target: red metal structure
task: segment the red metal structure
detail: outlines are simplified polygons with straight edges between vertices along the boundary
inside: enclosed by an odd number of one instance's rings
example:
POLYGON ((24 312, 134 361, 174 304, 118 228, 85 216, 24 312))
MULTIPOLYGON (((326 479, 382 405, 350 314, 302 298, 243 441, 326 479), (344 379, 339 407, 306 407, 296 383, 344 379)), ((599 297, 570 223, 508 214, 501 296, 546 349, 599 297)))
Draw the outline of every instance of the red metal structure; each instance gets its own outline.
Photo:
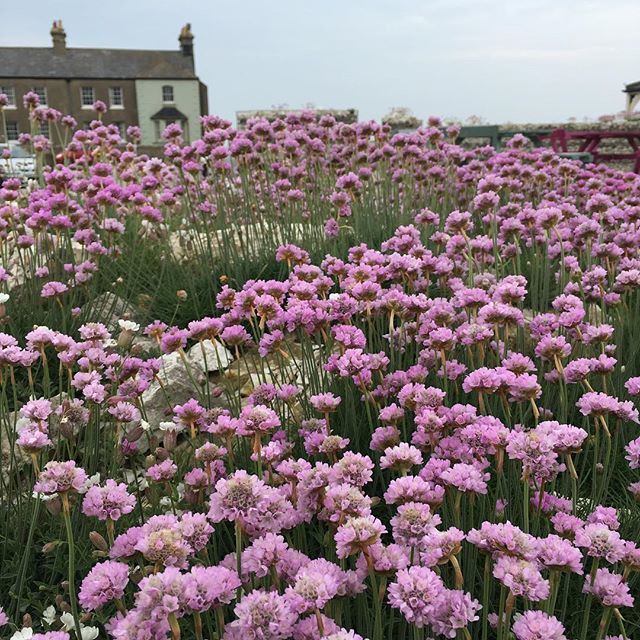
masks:
POLYGON ((581 153, 590 153, 595 163, 616 160, 634 161, 634 173, 640 173, 640 131, 618 131, 606 130, 602 131, 596 130, 574 131, 561 128, 539 137, 547 140, 555 151, 559 153, 566 153, 570 151, 569 146, 569 141, 578 141, 577 151, 581 153), (599 145, 602 140, 626 140, 630 148, 628 153, 613 153, 599 150, 599 145))

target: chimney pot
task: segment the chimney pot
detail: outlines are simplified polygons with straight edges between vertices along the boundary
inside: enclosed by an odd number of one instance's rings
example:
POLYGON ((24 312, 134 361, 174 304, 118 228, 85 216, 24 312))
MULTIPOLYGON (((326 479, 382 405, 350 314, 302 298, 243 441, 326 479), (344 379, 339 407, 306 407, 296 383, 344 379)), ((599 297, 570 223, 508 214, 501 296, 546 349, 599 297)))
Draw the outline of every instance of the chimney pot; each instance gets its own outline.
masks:
POLYGON ((50 34, 51 34, 54 54, 64 54, 66 50, 66 34, 61 20, 55 21, 54 19, 50 34))
POLYGON ((180 32, 179 37, 180 48, 182 52, 185 56, 193 57, 193 43, 194 37, 191 31, 191 24, 187 22, 182 28, 180 32))

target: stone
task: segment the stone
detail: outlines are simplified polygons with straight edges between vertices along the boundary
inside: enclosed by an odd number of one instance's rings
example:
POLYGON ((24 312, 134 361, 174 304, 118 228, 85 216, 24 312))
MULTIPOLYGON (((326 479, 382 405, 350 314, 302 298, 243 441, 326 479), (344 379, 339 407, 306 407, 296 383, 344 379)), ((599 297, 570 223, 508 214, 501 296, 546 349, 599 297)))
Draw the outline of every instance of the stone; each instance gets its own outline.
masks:
POLYGON ((107 291, 99 295, 94 299, 82 307, 81 317, 84 322, 102 322, 115 337, 120 331, 118 324, 118 320, 125 319, 136 321, 139 316, 139 313, 133 304, 129 302, 112 292, 107 291))
POLYGON ((16 417, 16 412, 10 412, 5 419, 0 421, 0 473, 3 483, 8 482, 10 474, 20 472, 30 458, 15 442, 17 435, 13 433, 15 429, 16 417))
MULTIPOLYGON (((152 434, 157 430, 160 422, 171 420, 173 407, 184 403, 191 398, 198 399, 206 394, 206 386, 209 385, 209 390, 213 391, 216 385, 209 380, 202 365, 187 356, 186 363, 177 351, 160 357, 162 365, 156 379, 151 384, 141 397, 144 413, 152 434)), ((211 395, 211 407, 224 407, 226 403, 224 397, 215 397, 211 395)))
POLYGON ((188 360, 204 372, 210 373, 220 371, 226 369, 233 359, 231 354, 227 348, 217 341, 213 340, 206 340, 192 346, 187 353, 188 360))

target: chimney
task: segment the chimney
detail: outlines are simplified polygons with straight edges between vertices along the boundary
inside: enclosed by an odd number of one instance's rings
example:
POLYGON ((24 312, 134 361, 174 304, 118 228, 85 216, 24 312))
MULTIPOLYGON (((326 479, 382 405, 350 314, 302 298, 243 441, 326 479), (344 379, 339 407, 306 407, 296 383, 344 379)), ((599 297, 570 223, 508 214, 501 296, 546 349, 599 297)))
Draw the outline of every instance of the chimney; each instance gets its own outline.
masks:
POLYGON ((64 54, 66 50, 66 34, 63 27, 61 20, 55 21, 54 19, 50 33, 52 37, 52 39, 54 54, 64 54))
POLYGON ((193 43, 194 37, 191 31, 191 24, 187 22, 182 28, 180 32, 179 38, 180 48, 183 54, 184 55, 193 58, 194 53, 193 50, 193 43))

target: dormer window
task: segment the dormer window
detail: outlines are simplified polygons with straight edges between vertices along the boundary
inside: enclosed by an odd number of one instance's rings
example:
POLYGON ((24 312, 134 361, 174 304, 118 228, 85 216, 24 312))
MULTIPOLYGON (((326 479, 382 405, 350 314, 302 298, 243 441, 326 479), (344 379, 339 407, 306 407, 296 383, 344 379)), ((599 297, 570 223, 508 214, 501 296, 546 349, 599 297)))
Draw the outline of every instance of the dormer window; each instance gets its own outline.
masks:
POLYGON ((162 88, 162 99, 163 103, 174 103, 174 87, 171 85, 163 85, 162 88))

